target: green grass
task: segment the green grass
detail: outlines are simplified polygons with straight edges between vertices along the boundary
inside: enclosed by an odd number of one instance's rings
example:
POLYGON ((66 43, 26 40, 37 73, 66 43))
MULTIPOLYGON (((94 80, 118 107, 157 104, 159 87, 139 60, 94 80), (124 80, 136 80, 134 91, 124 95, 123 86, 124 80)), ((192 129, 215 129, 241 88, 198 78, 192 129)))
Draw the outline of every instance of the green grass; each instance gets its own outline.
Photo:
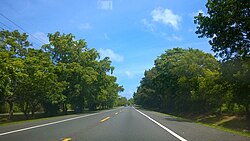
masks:
POLYGON ((229 128, 228 128, 221 126, 210 124, 208 124, 200 122, 195 122, 197 123, 205 126, 214 128, 228 132, 240 135, 245 136, 250 138, 250 132, 249 131, 247 132, 240 131, 235 129, 229 128))
POLYGON ((222 116, 210 115, 202 116, 202 115, 195 117, 194 116, 186 117, 178 116, 154 111, 154 113, 180 119, 190 122, 198 123, 198 124, 209 127, 232 133, 248 137, 250 138, 250 119, 248 119, 245 117, 230 116, 229 118, 224 118, 228 116, 222 116))
MULTIPOLYGON (((15 113, 13 116, 13 120, 8 120, 7 117, 8 117, 7 115, 3 116, 0 115, 0 126, 4 126, 16 124, 28 122, 32 122, 37 121, 51 119, 61 117, 71 116, 74 115, 78 115, 75 113, 72 112, 74 111, 70 111, 70 112, 65 115, 65 114, 60 113, 57 115, 49 116, 42 113, 36 114, 35 113, 35 117, 31 119, 25 119, 24 115, 21 113, 15 113)), ((95 111, 91 111, 87 109, 83 112, 78 114, 86 114, 100 111, 114 109, 122 106, 117 106, 119 107, 115 107, 108 109, 99 109, 95 111)))
POLYGON ((7 120, 7 117, 5 122, 0 122, 0 126, 6 126, 16 124, 29 122, 40 121, 50 119, 61 117, 72 116, 70 115, 60 115, 60 116, 46 117, 41 118, 37 118, 25 120, 21 120, 15 121, 7 120))

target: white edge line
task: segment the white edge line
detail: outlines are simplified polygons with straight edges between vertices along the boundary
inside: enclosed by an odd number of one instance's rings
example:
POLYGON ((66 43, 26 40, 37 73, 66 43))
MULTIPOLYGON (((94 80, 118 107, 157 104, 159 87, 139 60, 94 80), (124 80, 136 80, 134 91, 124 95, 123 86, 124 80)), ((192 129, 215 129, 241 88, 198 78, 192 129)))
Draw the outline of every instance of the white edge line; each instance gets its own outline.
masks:
POLYGON ((188 141, 171 130, 161 124, 150 117, 142 112, 134 108, 136 111, 143 115, 156 124, 171 134, 175 137, 182 141, 188 141))
POLYGON ((76 117, 63 120, 52 122, 44 124, 34 126, 20 129, 6 132, 2 133, 0 133, 0 137, 1 136, 5 135, 19 132, 28 130, 41 127, 47 126, 60 123, 73 120, 86 117, 91 116, 98 114, 107 113, 105 112, 113 111, 111 110, 107 110, 107 111, 99 113, 95 113, 81 116, 76 117))

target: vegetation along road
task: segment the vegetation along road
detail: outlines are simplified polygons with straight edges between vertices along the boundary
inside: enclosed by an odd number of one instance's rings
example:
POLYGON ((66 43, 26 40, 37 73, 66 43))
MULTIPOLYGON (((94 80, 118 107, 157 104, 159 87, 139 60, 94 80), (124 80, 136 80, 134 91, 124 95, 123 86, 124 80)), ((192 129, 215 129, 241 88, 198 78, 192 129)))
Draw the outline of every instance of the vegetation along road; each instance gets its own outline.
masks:
POLYGON ((52 2, 48 0, 27 1, 2 0, 0 6, 0 141, 85 141, 162 141, 250 141, 250 0, 213 0, 199 1, 182 0, 178 1, 165 0, 151 1, 139 0, 135 1, 123 0, 69 1, 52 2), (197 121, 210 125, 206 126, 197 123, 197 121), (223 130, 214 129, 210 126, 218 127, 223 130), (183 117, 181 118, 174 117, 167 114, 183 117), (208 38, 201 40, 197 38, 208 38))

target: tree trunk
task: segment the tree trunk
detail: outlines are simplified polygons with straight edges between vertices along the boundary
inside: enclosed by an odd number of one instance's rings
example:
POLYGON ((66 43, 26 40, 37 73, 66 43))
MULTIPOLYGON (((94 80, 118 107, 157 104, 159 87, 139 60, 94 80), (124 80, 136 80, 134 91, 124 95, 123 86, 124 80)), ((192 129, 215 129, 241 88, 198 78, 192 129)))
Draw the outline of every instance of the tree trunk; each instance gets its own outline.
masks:
POLYGON ((29 119, 29 112, 30 114, 29 110, 28 103, 25 102, 24 109, 23 107, 23 112, 25 116, 26 119, 29 119))
POLYGON ((13 116, 13 109, 14 105, 12 101, 8 101, 7 103, 9 104, 9 114, 8 119, 11 120, 13 116))
POLYGON ((63 104, 63 113, 66 114, 67 114, 67 103, 65 101, 63 104))
POLYGON ((22 113, 24 113, 26 119, 28 119, 28 117, 29 119, 28 114, 26 110, 22 113))
POLYGON ((245 104, 246 116, 248 118, 250 118, 249 105, 250 104, 245 104))
POLYGON ((35 110, 33 108, 31 112, 31 116, 33 119, 35 112, 35 110))

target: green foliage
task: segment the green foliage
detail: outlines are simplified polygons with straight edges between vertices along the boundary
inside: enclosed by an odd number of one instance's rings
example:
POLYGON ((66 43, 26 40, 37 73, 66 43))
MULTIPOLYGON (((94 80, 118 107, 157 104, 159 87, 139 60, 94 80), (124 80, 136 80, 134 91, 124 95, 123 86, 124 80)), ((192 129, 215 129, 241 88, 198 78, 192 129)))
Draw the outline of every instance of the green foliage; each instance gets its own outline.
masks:
POLYGON ((223 80, 230 86, 229 88, 231 91, 232 92, 230 104, 229 102, 228 105, 229 109, 233 109, 235 107, 230 105, 234 105, 234 103, 236 103, 245 107, 245 112, 249 114, 250 100, 250 69, 249 71, 250 65, 250 59, 241 60, 239 59, 234 59, 226 62, 224 62, 221 64, 222 68, 223 80))
POLYGON ((0 85, 1 99, 9 104, 9 119, 11 119, 13 114, 14 102, 15 101, 18 94, 17 89, 17 87, 22 81, 26 75, 24 72, 24 58, 27 52, 27 46, 28 48, 31 44, 27 41, 27 37, 28 37, 25 33, 21 34, 17 31, 10 32, 6 30, 1 30, 0 32, 0 81, 1 79, 0 85))
POLYGON ((221 111, 233 112, 237 109, 244 107, 246 115, 249 115, 250 83, 250 75, 249 71, 250 65, 249 61, 250 53, 250 19, 249 21, 250 13, 249 9, 250 5, 250 1, 246 0, 208 0, 206 6, 208 10, 207 14, 201 13, 195 17, 195 24, 198 24, 196 32, 200 38, 206 37, 210 39, 209 43, 216 54, 226 62, 218 62, 211 54, 207 54, 200 51, 199 50, 175 48, 171 50, 167 50, 164 54, 160 55, 155 61, 155 66, 151 69, 145 72, 144 77, 134 96, 135 103, 145 107, 162 109, 167 112, 174 112, 178 113, 187 112, 223 112, 221 111))
POLYGON ((129 103, 128 102, 128 101, 126 97, 119 96, 121 97, 118 98, 117 105, 118 106, 124 106, 129 103))
POLYGON ((134 100, 135 99, 132 98, 128 99, 128 103, 129 105, 133 105, 134 104, 134 100))
POLYGON ((249 11, 250 4, 250 0, 208 0, 206 6, 208 10, 208 15, 204 15, 203 13, 199 13, 195 18, 195 23, 198 24, 196 33, 199 34, 199 38, 205 37, 210 38, 209 42, 212 47, 212 49, 216 54, 222 58, 228 59, 236 57, 250 58, 250 18, 250 9, 249 11))
MULTIPOLYGON (((250 85, 249 78, 250 76, 249 71, 250 63, 249 65, 250 49, 250 9, 249 11, 250 4, 250 0, 208 0, 206 5, 207 9, 207 14, 199 13, 195 18, 195 24, 198 24, 196 33, 199 34, 199 38, 205 37, 210 38, 209 42, 212 47, 212 50, 221 58, 226 62, 222 62, 220 66, 221 69, 220 74, 217 78, 211 76, 203 80, 203 82, 198 84, 208 83, 208 85, 211 81, 212 77, 216 83, 215 89, 212 89, 209 87, 206 88, 212 90, 213 94, 218 92, 224 94, 216 99, 220 99, 217 103, 224 103, 228 112, 232 112, 236 104, 244 107, 247 114, 249 115, 250 91, 249 87, 250 85)), ((205 90, 205 86, 203 89, 205 90)))
MULTIPOLYGON (((160 55, 155 61, 155 65, 152 69, 145 71, 144 78, 142 78, 140 85, 134 95, 134 99, 135 103, 148 108, 155 108, 163 110, 166 112, 172 112, 177 113, 190 112, 194 113, 219 112, 225 111, 230 112, 236 112, 235 110, 239 107, 244 107, 246 114, 249 114, 250 92, 249 86, 250 86, 249 75, 250 61, 246 59, 245 60, 235 59, 225 62, 219 62, 210 54, 205 53, 199 50, 175 48, 166 51, 165 53, 160 55)), ((243 110, 236 110, 239 111, 243 110)))
POLYGON ((145 77, 142 79, 141 84, 134 96, 135 102, 142 105, 146 107, 160 108, 166 111, 171 112, 177 112, 192 111, 203 112, 213 108, 217 104, 221 104, 221 102, 218 103, 216 97, 220 96, 219 91, 221 87, 216 85, 220 75, 219 71, 219 64, 212 55, 204 53, 202 51, 191 49, 187 49, 175 48, 171 50, 168 50, 163 54, 158 57, 155 61, 155 66, 150 70, 145 72, 145 77))
POLYGON ((28 118, 34 115, 35 112, 42 109, 48 114, 53 114, 62 111, 67 112, 68 107, 72 107, 75 112, 82 112, 86 106, 87 107, 93 110, 99 108, 109 108, 113 107, 118 98, 118 93, 124 89, 116 83, 116 77, 109 75, 109 73, 113 73, 114 68, 111 64, 111 60, 107 57, 102 60, 99 59, 99 53, 93 48, 91 49, 87 48, 87 44, 83 39, 75 40, 73 34, 61 34, 57 32, 54 34, 49 34, 49 44, 44 44, 40 50, 31 48, 31 44, 28 42, 26 33, 21 34, 17 31, 11 32, 4 30, 0 32, 0 85, 0 99, 2 103, 9 103, 10 118, 12 116, 14 104, 16 104, 25 115, 28 118))

